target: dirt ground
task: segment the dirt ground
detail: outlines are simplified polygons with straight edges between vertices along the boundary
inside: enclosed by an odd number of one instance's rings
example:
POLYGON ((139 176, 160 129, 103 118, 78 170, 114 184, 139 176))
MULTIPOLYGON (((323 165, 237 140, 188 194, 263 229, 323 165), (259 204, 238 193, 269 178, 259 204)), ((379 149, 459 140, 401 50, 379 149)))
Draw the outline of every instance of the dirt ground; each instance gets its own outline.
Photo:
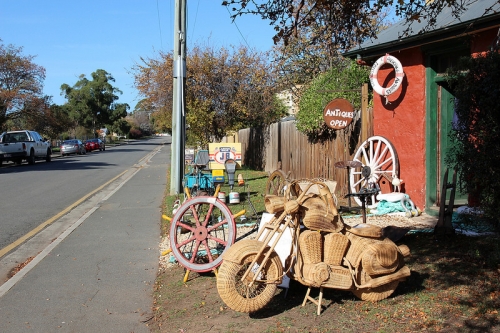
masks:
MULTIPOLYGON (((235 312, 224 304, 217 292, 215 274, 211 273, 200 274, 191 272, 186 283, 183 283, 186 271, 173 261, 169 255, 162 258, 159 278, 155 287, 156 293, 155 315, 154 322, 150 324, 153 332, 244 332, 248 333, 279 332, 407 332, 420 331, 426 305, 414 305, 421 302, 414 297, 415 290, 425 289, 423 273, 416 270, 411 277, 414 281, 403 282, 389 298, 375 304, 361 301, 350 292, 325 289, 321 316, 316 315, 317 306, 309 301, 302 307, 307 288, 295 281, 291 281, 290 289, 279 289, 271 302, 263 309, 251 314, 235 312)), ((437 221, 435 217, 424 215, 418 217, 408 218, 401 216, 368 216, 369 223, 381 226, 394 226, 419 231, 430 231, 437 221)), ((343 219, 347 225, 355 225, 362 222, 361 217, 343 219)), ((166 239, 162 244, 162 250, 170 248, 166 239)), ((314 288, 310 295, 317 298, 318 290, 314 288)), ((415 239, 407 239, 408 236, 402 236, 402 242, 415 239)), ((424 330, 433 331, 432 325, 424 330)))

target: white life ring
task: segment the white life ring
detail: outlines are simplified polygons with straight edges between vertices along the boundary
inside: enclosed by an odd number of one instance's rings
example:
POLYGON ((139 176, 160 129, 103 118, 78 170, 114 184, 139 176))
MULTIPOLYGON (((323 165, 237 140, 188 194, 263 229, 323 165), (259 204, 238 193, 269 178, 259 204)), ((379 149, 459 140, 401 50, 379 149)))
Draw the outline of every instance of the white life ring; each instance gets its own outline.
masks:
POLYGON ((403 68, 399 60, 393 56, 387 54, 384 56, 379 58, 373 65, 370 72, 370 82, 375 92, 380 95, 386 97, 395 92, 401 85, 403 80, 404 74, 403 68), (378 81, 377 75, 380 68, 387 63, 391 64, 395 71, 395 79, 393 83, 390 87, 386 88, 381 87, 378 81))

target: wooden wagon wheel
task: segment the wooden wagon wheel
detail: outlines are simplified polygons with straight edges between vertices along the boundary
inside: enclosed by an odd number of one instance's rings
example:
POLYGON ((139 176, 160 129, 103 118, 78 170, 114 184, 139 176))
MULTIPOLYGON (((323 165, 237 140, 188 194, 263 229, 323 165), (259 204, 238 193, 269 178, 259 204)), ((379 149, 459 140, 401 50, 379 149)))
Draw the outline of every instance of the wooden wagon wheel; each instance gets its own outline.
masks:
POLYGON ((172 252, 177 261, 188 270, 198 272, 206 272, 211 271, 218 267, 222 261, 222 254, 235 242, 236 236, 236 228, 234 217, 228 207, 221 201, 214 197, 206 196, 198 196, 187 200, 180 206, 172 219, 169 238, 172 252))
MULTIPOLYGON (((351 193, 358 193, 361 189, 370 185, 378 186, 380 189, 380 193, 388 193, 393 192, 392 183, 392 174, 399 174, 399 163, 397 153, 391 142, 387 139, 381 136, 374 136, 369 138, 360 145, 354 156, 353 161, 358 161, 362 164, 361 169, 350 169, 350 179, 351 193), (368 169, 369 175, 364 174, 368 169)), ((373 195, 370 199, 367 206, 371 208, 376 207, 376 195, 373 195)), ((362 202, 359 198, 354 196, 354 200, 361 206, 362 202)))

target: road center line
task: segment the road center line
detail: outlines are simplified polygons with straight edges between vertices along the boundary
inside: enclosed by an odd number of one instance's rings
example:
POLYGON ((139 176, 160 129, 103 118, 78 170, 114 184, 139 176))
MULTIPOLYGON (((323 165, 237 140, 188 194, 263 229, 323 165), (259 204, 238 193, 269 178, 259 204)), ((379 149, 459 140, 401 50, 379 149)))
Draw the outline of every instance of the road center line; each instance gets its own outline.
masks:
POLYGON ((126 170, 112 179, 86 195, 67 207, 63 210, 51 218, 42 223, 12 243, 0 250, 0 258, 11 251, 13 249, 25 242, 28 239, 32 237, 49 225, 63 216, 80 204, 96 193, 104 188, 127 172, 126 170))

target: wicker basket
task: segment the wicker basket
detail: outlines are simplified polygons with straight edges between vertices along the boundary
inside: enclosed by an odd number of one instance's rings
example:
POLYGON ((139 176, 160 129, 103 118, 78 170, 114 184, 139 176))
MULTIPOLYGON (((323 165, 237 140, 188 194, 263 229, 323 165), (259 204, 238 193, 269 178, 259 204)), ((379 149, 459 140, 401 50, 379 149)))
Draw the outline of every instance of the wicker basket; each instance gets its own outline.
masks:
POLYGON ((323 245, 322 236, 319 232, 308 230, 304 230, 299 237, 299 246, 302 259, 304 264, 314 264, 322 262, 322 255, 323 251, 322 246, 323 245))
POLYGON ((370 275, 390 274, 396 270, 399 264, 398 255, 398 251, 396 245, 392 243, 386 242, 381 242, 377 244, 370 244, 362 256, 362 264, 365 271, 370 275))
POLYGON ((308 229, 315 230, 325 231, 330 232, 337 232, 341 230, 344 226, 336 214, 336 209, 335 211, 331 209, 327 205, 325 201, 318 197, 314 196, 306 199, 302 202, 301 207, 302 222, 308 229))
POLYGON ((330 275, 329 270, 329 266, 325 263, 321 262, 314 264, 304 264, 302 268, 302 275, 305 281, 308 282, 308 285, 314 287, 318 287, 325 283, 329 279, 330 275))
POLYGON ((267 212, 273 214, 282 212, 284 209, 285 201, 285 197, 274 195, 266 195, 265 198, 265 207, 267 212))
POLYGON ((330 265, 340 266, 343 258, 345 254, 350 242, 348 238, 344 235, 340 233, 328 233, 324 238, 324 262, 330 265))
POLYGON ((383 229, 378 226, 367 224, 361 223, 353 227, 347 226, 346 229, 349 233, 355 234, 359 236, 365 237, 378 238, 382 238, 383 236, 383 229))
POLYGON ((361 237, 351 233, 346 234, 350 241, 350 246, 345 256, 348 261, 354 266, 358 266, 362 258, 362 255, 369 245, 377 242, 381 242, 377 240, 378 239, 361 237))
POLYGON ((347 268, 340 266, 334 266, 330 265, 330 275, 329 279, 324 286, 331 288, 339 289, 348 290, 352 288, 353 284, 352 276, 350 272, 347 268))

